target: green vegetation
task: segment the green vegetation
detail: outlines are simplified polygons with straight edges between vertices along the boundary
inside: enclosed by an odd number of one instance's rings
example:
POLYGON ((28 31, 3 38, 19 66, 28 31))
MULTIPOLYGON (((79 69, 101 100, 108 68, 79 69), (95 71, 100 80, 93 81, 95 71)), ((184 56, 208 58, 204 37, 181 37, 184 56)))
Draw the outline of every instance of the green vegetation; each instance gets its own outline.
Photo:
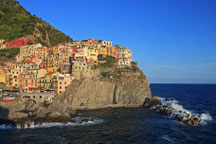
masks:
POLYGON ((1 49, 0 52, 0 56, 2 57, 9 58, 13 58, 14 57, 19 53, 20 49, 21 48, 13 47, 15 48, 1 49))
POLYGON ((113 67, 114 66, 116 62, 116 58, 111 56, 107 56, 105 57, 100 59, 99 61, 104 61, 106 62, 102 63, 99 62, 98 67, 105 68, 113 67))
POLYGON ((132 61, 131 63, 132 65, 136 65, 137 67, 138 63, 139 62, 136 62, 132 61))
POLYGON ((5 39, 8 41, 10 41, 16 38, 21 37, 25 37, 30 35, 34 36, 34 39, 39 42, 40 42, 45 45, 49 46, 53 45, 57 45, 59 43, 65 42, 72 41, 72 39, 50 25, 34 15, 32 15, 21 6, 20 7, 19 2, 18 2, 14 0, 0 0, 0 39, 5 39))

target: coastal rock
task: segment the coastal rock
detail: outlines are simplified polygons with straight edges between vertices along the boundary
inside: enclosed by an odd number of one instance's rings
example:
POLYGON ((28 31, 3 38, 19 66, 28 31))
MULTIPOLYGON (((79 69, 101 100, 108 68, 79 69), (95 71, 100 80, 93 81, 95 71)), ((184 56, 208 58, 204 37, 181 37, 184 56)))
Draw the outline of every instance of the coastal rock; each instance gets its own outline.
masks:
POLYGON ((60 96, 57 97, 55 102, 52 105, 63 103, 75 108, 79 109, 80 108, 85 107, 89 108, 94 107, 94 108, 101 107, 108 105, 138 105, 142 106, 147 98, 151 99, 152 98, 148 80, 147 79, 145 75, 140 72, 124 72, 120 73, 121 72, 117 73, 121 76, 115 77, 116 74, 112 73, 110 75, 114 74, 112 79, 108 77, 102 77, 98 78, 98 76, 93 77, 89 77, 78 80, 76 80, 76 79, 72 81, 71 85, 69 85, 64 95, 60 96))
POLYGON ((200 119, 199 115, 194 115, 190 112, 186 111, 181 111, 180 109, 180 111, 173 109, 173 108, 163 104, 164 105, 155 105, 151 107, 151 109, 163 115, 169 115, 177 121, 179 122, 183 122, 184 124, 191 125, 195 125, 200 123, 200 119))
POLYGON ((144 103, 143 106, 148 108, 153 106, 156 105, 162 105, 162 103, 159 97, 155 96, 157 97, 152 97, 152 99, 148 98, 147 97, 144 103))
MULTIPOLYGON (((152 100, 151 92, 150 90, 149 83, 146 76, 137 68, 135 72, 120 72, 117 70, 110 69, 100 70, 101 71, 109 71, 109 78, 105 75, 101 75, 98 73, 90 77, 86 77, 81 79, 77 79, 73 80, 64 93, 56 97, 52 103, 48 105, 44 105, 30 101, 20 102, 22 101, 15 101, 7 103, 0 102, 0 107, 2 107, 2 112, 0 115, 0 119, 11 120, 23 119, 26 120, 38 120, 39 122, 44 121, 51 121, 58 122, 56 121, 64 122, 71 121, 71 116, 76 116, 76 110, 81 109, 89 109, 109 107, 135 106, 143 106, 145 101, 148 99, 152 100)), ((152 102, 156 101, 154 97, 152 102)))

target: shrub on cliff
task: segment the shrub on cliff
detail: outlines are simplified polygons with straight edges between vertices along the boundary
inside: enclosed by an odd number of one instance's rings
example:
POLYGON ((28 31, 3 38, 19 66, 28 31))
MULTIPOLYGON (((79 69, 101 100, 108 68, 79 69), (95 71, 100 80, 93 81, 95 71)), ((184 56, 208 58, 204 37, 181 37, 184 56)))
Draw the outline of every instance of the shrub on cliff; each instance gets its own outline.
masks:
POLYGON ((114 66, 115 66, 115 65, 117 61, 118 60, 114 57, 110 56, 105 56, 107 57, 104 57, 99 60, 104 61, 106 62, 102 63, 99 63, 98 66, 100 68, 110 68, 114 66))

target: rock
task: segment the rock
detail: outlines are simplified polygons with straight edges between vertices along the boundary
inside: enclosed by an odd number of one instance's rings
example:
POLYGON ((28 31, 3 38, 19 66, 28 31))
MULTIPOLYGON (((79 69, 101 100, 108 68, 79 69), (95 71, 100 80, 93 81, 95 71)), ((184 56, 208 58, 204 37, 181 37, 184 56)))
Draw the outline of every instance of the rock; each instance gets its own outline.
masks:
POLYGON ((185 124, 190 125, 195 125, 199 123, 200 122, 200 118, 197 116, 193 116, 191 119, 184 121, 185 124))
POLYGON ((186 111, 176 111, 176 110, 172 108, 167 106, 168 105, 155 105, 151 107, 151 109, 161 114, 165 115, 169 115, 177 121, 179 122, 183 122, 188 125, 194 125, 199 124, 200 120, 200 117, 197 115, 192 115, 190 112, 186 111))
MULTIPOLYGON (((119 73, 121 77, 117 78, 111 78, 113 79, 105 78, 100 78, 88 77, 81 80, 73 80, 65 92, 64 95, 56 97, 56 101, 52 105, 58 104, 62 104, 62 102, 66 102, 67 103, 63 103, 71 107, 86 107, 90 106, 99 107, 107 105, 112 105, 119 104, 124 105, 130 104, 143 105, 147 98, 151 99, 152 98, 148 80, 147 79, 145 75, 141 74, 141 72, 127 72, 123 73, 119 73), (67 99, 67 101, 64 100, 67 99)), ((155 103, 159 103, 154 98, 153 102, 155 103)))
POLYGON ((162 105, 162 102, 161 102, 159 97, 153 97, 152 99, 146 98, 143 106, 148 108, 153 106, 156 105, 162 105))
POLYGON ((151 101, 151 104, 154 105, 162 105, 162 103, 159 97, 153 97, 151 101))

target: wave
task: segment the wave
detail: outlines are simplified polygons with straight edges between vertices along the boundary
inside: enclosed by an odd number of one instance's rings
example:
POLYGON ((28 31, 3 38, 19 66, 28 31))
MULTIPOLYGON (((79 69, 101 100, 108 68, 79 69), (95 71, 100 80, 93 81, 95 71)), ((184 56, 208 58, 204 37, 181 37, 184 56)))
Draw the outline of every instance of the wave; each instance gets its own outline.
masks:
MULTIPOLYGON (((207 124, 208 121, 212 121, 213 120, 210 114, 208 113, 203 113, 201 114, 195 113, 192 111, 185 109, 183 105, 179 104, 179 101, 175 100, 177 99, 172 99, 166 100, 168 99, 162 98, 160 96, 161 101, 164 107, 165 105, 166 107, 166 108, 169 112, 170 110, 170 116, 174 118, 179 118, 183 121, 189 119, 194 116, 198 117, 200 120, 200 124, 203 125, 207 124)), ((150 109, 154 109, 155 108, 154 106, 150 109)))
POLYGON ((58 122, 42 123, 35 124, 35 122, 33 121, 27 121, 23 124, 25 125, 17 124, 15 125, 17 126, 3 124, 1 125, 0 126, 0 130, 18 129, 26 129, 43 128, 60 127, 77 126, 85 126, 89 125, 98 124, 103 122, 103 120, 99 119, 90 119, 83 121, 83 118, 77 117, 73 119, 77 120, 75 121, 77 122, 60 123, 58 122))
POLYGON ((4 124, 0 125, 0 130, 3 130, 14 129, 14 126, 13 125, 9 125, 4 124))
POLYGON ((213 120, 210 114, 208 113, 204 113, 202 114, 201 114, 200 118, 201 120, 200 122, 202 125, 206 125, 208 121, 212 121, 213 120))

